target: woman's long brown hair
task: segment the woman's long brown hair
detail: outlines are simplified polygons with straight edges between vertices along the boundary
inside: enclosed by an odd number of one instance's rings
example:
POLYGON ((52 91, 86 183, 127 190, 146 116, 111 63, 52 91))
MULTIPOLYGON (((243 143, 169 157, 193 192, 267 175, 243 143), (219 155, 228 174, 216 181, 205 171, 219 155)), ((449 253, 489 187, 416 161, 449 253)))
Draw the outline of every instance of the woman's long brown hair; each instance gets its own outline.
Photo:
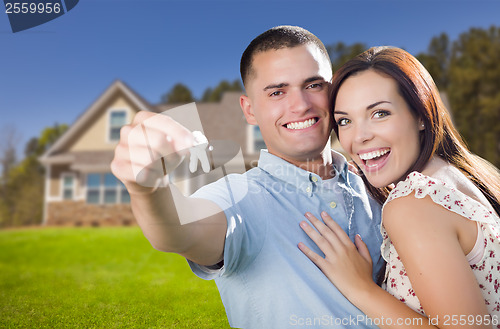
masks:
MULTIPOLYGON (((421 172, 432 157, 436 155, 456 167, 478 187, 488 200, 498 214, 500 214, 500 173, 498 169, 488 162, 480 157, 471 153, 453 124, 450 114, 444 105, 434 81, 428 72, 418 60, 406 51, 393 47, 375 47, 366 51, 344 64, 334 75, 331 88, 331 108, 333 112, 338 91, 343 82, 349 77, 366 70, 372 70, 392 78, 397 82, 400 93, 413 112, 416 118, 421 119, 425 126, 420 134, 421 147, 420 154, 416 161, 401 179, 404 179, 411 171, 421 172)), ((371 195, 381 204, 385 202, 390 191, 390 187, 376 188, 371 185, 363 174, 362 177, 371 195)), ((338 126, 334 121, 333 126, 338 137, 338 126)))

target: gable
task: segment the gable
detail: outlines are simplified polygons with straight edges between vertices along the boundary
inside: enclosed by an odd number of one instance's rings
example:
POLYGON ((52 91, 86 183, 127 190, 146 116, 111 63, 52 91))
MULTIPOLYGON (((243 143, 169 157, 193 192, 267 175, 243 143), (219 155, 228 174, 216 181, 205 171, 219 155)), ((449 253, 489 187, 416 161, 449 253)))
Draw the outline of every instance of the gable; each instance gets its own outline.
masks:
POLYGON ((125 116, 125 122, 126 124, 130 123, 135 114, 140 110, 135 106, 122 94, 118 94, 103 105, 103 109, 96 114, 94 118, 88 122, 85 128, 79 134, 75 135, 73 143, 71 143, 65 151, 73 152, 86 151, 91 151, 114 150, 117 144, 117 140, 112 140, 110 133, 112 126, 111 112, 123 112, 125 116))
POLYGON ((129 123, 137 112, 141 110, 150 111, 150 105, 143 99, 121 81, 117 80, 108 87, 105 91, 70 127, 40 158, 41 163, 48 163, 56 159, 58 155, 85 151, 113 151, 117 143, 109 139, 110 117, 110 111, 123 111, 125 114, 125 123, 129 123))

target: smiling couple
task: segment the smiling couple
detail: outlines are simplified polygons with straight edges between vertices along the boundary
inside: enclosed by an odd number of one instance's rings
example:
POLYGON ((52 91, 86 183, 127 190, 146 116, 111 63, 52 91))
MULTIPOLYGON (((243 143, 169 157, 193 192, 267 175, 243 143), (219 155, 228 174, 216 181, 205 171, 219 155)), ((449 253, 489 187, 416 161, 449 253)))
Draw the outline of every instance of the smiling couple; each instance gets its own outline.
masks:
POLYGON ((155 248, 185 256, 195 274, 204 279, 215 279, 231 326, 238 328, 288 328, 292 327, 381 328, 404 327, 405 319, 414 319, 422 327, 440 327, 447 324, 442 321, 427 321, 459 315, 467 317, 470 328, 491 328, 500 314, 499 268, 500 264, 500 227, 499 222, 500 176, 497 169, 468 151, 456 130, 429 74, 415 58, 401 49, 384 47, 371 48, 345 64, 333 77, 329 57, 321 41, 308 31, 298 27, 280 26, 266 31, 253 40, 242 55, 240 70, 246 93, 239 101, 248 124, 259 126, 268 149, 261 152, 258 166, 241 175, 230 175, 184 198, 171 183, 155 188, 142 186, 133 173, 132 166, 139 165, 151 154, 180 153, 194 145, 192 133, 167 116, 158 116, 149 145, 128 136, 132 129, 155 114, 145 112, 136 116, 132 124, 123 127, 112 165, 113 173, 127 186, 135 216, 145 235, 155 248), (357 175, 351 171, 344 157, 330 148, 330 132, 334 129, 342 146, 355 163, 357 175), (130 157, 130 147, 144 150, 145 157, 130 157), (189 224, 181 225, 179 214, 190 217, 189 224), (379 273, 383 281, 380 286, 375 282, 379 273), (259 193, 244 193, 250 189, 259 193))

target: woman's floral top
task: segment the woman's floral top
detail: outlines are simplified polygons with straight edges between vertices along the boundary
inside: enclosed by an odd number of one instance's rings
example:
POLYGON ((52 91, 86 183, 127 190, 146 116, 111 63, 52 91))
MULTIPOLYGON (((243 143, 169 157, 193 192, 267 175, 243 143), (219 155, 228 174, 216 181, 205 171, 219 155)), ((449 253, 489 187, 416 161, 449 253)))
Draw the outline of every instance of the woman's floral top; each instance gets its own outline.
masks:
MULTIPOLYGON (((490 211, 485 205, 455 188, 453 182, 445 182, 413 171, 404 181, 399 182, 391 192, 384 205, 397 198, 409 195, 414 192, 416 198, 422 198, 429 196, 437 204, 470 220, 476 221, 478 225, 478 238, 476 245, 467 258, 478 282, 493 322, 494 327, 500 328, 500 273, 500 220, 495 212, 490 211)), ((404 267, 385 229, 382 224, 381 229, 383 239, 381 253, 387 263, 384 283, 383 287, 390 293, 402 301, 412 309, 425 315, 424 311, 413 289, 404 267)), ((461 179, 468 180, 462 174, 461 179)), ((453 179, 460 177, 454 174, 453 179)))

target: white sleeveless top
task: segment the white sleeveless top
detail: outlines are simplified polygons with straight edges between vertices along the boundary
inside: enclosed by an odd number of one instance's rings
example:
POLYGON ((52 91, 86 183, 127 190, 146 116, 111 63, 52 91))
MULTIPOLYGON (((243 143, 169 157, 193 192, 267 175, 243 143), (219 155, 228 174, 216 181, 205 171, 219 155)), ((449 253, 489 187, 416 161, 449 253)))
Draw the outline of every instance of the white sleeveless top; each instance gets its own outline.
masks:
MULTIPOLYGON (((500 220, 496 214, 481 203, 463 193, 454 187, 456 182, 444 182, 435 178, 429 177, 417 172, 413 172, 403 181, 399 182, 391 192, 384 205, 397 198, 409 195, 414 191, 416 198, 422 198, 429 195, 434 202, 453 212, 477 223, 478 227, 478 237, 472 251, 468 254, 467 258, 482 291, 483 296, 494 325, 499 329, 500 312, 500 220)), ((384 283, 382 287, 391 294, 402 301, 412 309, 424 315, 424 311, 413 289, 404 267, 383 225, 381 229, 383 240, 381 248, 381 254, 387 263, 384 283)), ((465 180, 464 184, 472 184, 463 174, 454 173, 453 179, 465 180)))

